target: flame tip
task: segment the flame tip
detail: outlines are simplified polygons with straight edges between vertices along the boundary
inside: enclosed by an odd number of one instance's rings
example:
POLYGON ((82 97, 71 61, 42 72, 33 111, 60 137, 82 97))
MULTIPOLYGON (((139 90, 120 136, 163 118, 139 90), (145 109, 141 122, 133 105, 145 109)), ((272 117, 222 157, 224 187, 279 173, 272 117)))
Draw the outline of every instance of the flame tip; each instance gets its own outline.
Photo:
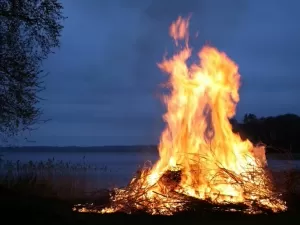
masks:
MULTIPOLYGON (((262 211, 254 206, 253 201, 261 208, 265 207, 275 212, 287 210, 286 203, 275 197, 271 181, 267 175, 265 170, 267 163, 264 146, 255 146, 248 140, 242 140, 238 134, 233 133, 229 118, 234 117, 239 99, 240 75, 238 71, 238 65, 227 56, 227 54, 210 45, 205 45, 198 53, 199 62, 188 66, 187 61, 191 55, 192 51, 188 44, 189 32, 188 34, 189 19, 179 16, 177 20, 171 24, 169 32, 177 47, 180 40, 184 40, 187 45, 169 59, 165 59, 156 65, 164 72, 169 74, 168 86, 171 92, 164 100, 167 110, 163 117, 167 127, 162 132, 158 148, 160 158, 153 167, 148 167, 140 171, 137 177, 133 178, 127 188, 115 190, 115 195, 111 197, 112 207, 103 209, 101 213, 109 213, 124 210, 124 206, 131 202, 134 209, 142 209, 152 214, 162 214, 169 215, 177 211, 184 210, 185 204, 189 198, 206 200, 210 203, 217 203, 219 207, 235 203, 242 203, 248 207, 245 213, 253 214, 262 211)), ((230 211, 235 209, 226 209, 230 211)), ((131 213, 128 209, 126 212, 131 213)))

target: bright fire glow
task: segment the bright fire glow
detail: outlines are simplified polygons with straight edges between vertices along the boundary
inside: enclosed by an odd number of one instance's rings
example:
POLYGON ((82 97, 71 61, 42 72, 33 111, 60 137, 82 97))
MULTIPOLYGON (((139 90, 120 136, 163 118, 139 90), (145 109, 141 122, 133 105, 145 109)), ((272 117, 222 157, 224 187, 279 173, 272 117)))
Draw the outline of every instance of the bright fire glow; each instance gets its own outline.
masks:
POLYGON ((187 61, 191 56, 192 51, 188 44, 188 32, 189 20, 181 17, 170 26, 170 34, 178 47, 181 40, 184 44, 178 53, 158 64, 159 68, 169 75, 168 86, 171 93, 163 98, 167 111, 163 117, 166 123, 166 127, 161 136, 159 147, 160 160, 151 168, 143 170, 139 177, 133 179, 126 189, 116 189, 116 193, 112 198, 112 206, 101 211, 103 213, 119 211, 132 212, 126 209, 126 204, 132 204, 137 208, 153 214, 170 214, 184 209, 183 199, 188 196, 194 199, 202 199, 216 204, 243 203, 249 207, 249 211, 254 212, 253 203, 266 207, 275 212, 285 210, 285 203, 280 200, 274 194, 270 180, 266 174, 267 165, 264 147, 256 147, 248 140, 242 140, 239 135, 232 132, 232 127, 229 121, 235 114, 239 96, 240 76, 238 72, 238 66, 224 53, 210 46, 205 46, 198 54, 199 62, 188 66, 187 61), (178 174, 179 178, 177 182, 173 179, 168 178, 168 174, 178 174))

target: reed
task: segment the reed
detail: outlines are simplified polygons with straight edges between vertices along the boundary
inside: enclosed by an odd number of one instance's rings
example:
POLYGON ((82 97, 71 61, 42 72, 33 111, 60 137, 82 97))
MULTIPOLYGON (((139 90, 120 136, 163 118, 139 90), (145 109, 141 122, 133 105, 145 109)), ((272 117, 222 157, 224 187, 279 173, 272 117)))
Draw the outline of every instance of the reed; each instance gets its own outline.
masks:
POLYGON ((86 191, 88 186, 93 181, 88 174, 92 172, 109 172, 108 167, 107 166, 97 167, 87 164, 84 159, 79 163, 66 162, 52 158, 45 161, 30 161, 26 163, 23 163, 19 160, 15 161, 7 160, 0 160, 0 185, 5 188, 28 194, 33 194, 38 196, 51 197, 58 197, 62 199, 68 199, 81 198, 89 194, 86 191))

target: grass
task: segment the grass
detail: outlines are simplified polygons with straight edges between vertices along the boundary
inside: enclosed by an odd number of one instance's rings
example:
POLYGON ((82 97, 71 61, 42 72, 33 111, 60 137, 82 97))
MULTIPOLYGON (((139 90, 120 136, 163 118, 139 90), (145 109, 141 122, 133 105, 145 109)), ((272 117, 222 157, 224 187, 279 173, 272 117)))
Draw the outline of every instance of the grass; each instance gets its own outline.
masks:
POLYGON ((89 180, 88 173, 94 171, 109 172, 106 166, 98 168, 88 165, 84 162, 80 163, 74 163, 59 161, 52 158, 45 161, 22 163, 19 160, 15 162, 2 160, 0 164, 0 185, 3 187, 20 192, 35 193, 41 196, 52 197, 57 197, 61 199, 72 199, 81 197, 87 195, 86 191, 89 184, 89 180))
POLYGON ((0 161, 0 202, 1 220, 11 221, 4 224, 13 224, 21 218, 25 224, 58 224, 63 223, 65 224, 72 220, 74 225, 74 214, 72 211, 72 206, 78 202, 83 202, 102 197, 105 193, 108 198, 107 191, 99 191, 95 193, 87 193, 86 190, 88 179, 85 175, 90 172, 96 170, 104 172, 109 172, 106 166, 98 168, 93 167, 84 163, 84 160, 80 163, 71 163, 56 160, 53 158, 46 161, 22 163, 19 161, 0 161))
MULTIPOLYGON (((87 165, 83 162, 74 164, 50 159, 44 162, 30 162, 23 164, 19 161, 14 162, 10 161, 1 161, 0 166, 0 206, 1 216, 3 221, 9 221, 3 224, 13 224, 22 222, 22 224, 86 224, 134 224, 138 223, 147 224, 182 224, 186 223, 191 224, 219 224, 221 220, 233 221, 230 223, 257 224, 264 224, 267 222, 276 222, 289 220, 293 217, 297 217, 297 212, 300 208, 300 197, 295 188, 290 190, 289 196, 286 197, 294 210, 284 214, 268 216, 264 215, 252 216, 229 214, 213 214, 207 213, 204 215, 202 211, 190 212, 170 217, 160 216, 150 216, 143 213, 136 215, 127 215, 119 213, 110 215, 90 214, 77 213, 72 211, 73 204, 84 203, 87 201, 97 201, 95 202, 107 201, 108 196, 108 192, 103 190, 93 193, 86 193, 84 189, 87 181, 77 177, 80 174, 94 170, 108 171, 107 167, 97 168, 87 165)), ((289 172, 275 174, 275 177, 281 180, 291 181, 291 184, 284 182, 284 185, 292 186, 295 182, 299 182, 299 172, 293 170, 293 173, 289 172)))
POLYGON ((217 224, 229 222, 235 224, 264 224, 268 222, 274 223, 289 221, 290 224, 294 220, 298 219, 297 213, 280 214, 271 216, 265 215, 250 216, 244 215, 236 215, 231 213, 223 214, 204 214, 200 211, 179 214, 171 217, 163 216, 150 216, 142 213, 134 215, 127 215, 119 213, 105 215, 77 213, 70 211, 73 203, 69 201, 62 201, 61 199, 55 198, 43 197, 32 194, 27 194, 15 192, 11 190, 0 190, 0 195, 1 203, 0 207, 1 213, 1 219, 7 222, 3 224, 16 224, 21 222, 23 224, 73 224, 83 224, 87 225, 91 224, 104 224, 108 225, 113 224, 135 224, 139 223, 147 225, 160 224, 168 225, 169 224, 191 224, 217 224))

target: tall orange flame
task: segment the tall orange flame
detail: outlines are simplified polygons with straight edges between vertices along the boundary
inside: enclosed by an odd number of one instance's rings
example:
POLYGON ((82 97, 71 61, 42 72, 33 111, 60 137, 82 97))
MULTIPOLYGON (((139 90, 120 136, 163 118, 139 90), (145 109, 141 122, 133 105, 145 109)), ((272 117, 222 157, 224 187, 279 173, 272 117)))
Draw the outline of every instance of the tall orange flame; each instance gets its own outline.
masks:
POLYGON ((158 65, 161 70, 169 74, 170 95, 164 97, 167 111, 163 117, 166 123, 166 127, 162 134, 159 146, 160 160, 149 170, 144 170, 139 178, 134 178, 127 189, 118 189, 112 201, 117 204, 101 211, 106 213, 120 210, 123 206, 119 203, 124 199, 134 199, 135 207, 144 209, 153 214, 169 214, 165 211, 156 210, 162 206, 176 210, 181 209, 182 204, 175 201, 171 201, 175 193, 217 203, 244 203, 250 207, 255 202, 276 212, 286 209, 285 203, 275 197, 270 181, 267 176, 265 170, 267 165, 264 147, 256 147, 248 140, 242 140, 238 134, 233 133, 229 119, 234 116, 239 98, 238 90, 240 85, 240 76, 238 72, 238 66, 225 54, 210 46, 206 46, 198 53, 199 63, 188 66, 187 61, 191 55, 192 51, 188 44, 188 30, 189 20, 181 17, 170 26, 170 34, 178 47, 180 40, 186 41, 184 47, 170 59, 165 59, 158 65), (170 171, 180 171, 180 179, 177 184, 162 182, 162 178, 170 171), (142 207, 142 202, 146 202, 142 207))
MULTIPOLYGON (((249 170, 266 166, 264 147, 254 147, 249 140, 243 141, 238 134, 233 133, 229 119, 235 115, 236 105, 239 100, 238 90, 240 85, 240 76, 238 72, 238 66, 223 53, 212 47, 206 46, 197 54, 200 60, 199 64, 192 64, 189 68, 186 63, 191 55, 191 50, 187 44, 179 53, 159 64, 159 68, 170 75, 169 82, 172 91, 170 97, 165 97, 165 103, 167 107, 167 113, 163 116, 167 126, 162 135, 159 147, 160 159, 153 169, 150 177, 157 177, 149 182, 154 184, 160 176, 167 170, 181 169, 183 173, 180 186, 184 193, 199 198, 214 198, 221 195, 220 201, 229 200, 244 201, 244 190, 238 185, 233 185, 234 180, 228 176, 217 176, 224 171, 232 171, 238 175, 245 173, 249 170)), ((177 21, 171 25, 170 34, 176 42, 188 38, 188 21, 180 17, 177 21)), ((258 177, 249 182, 260 182, 266 177, 258 177)))

